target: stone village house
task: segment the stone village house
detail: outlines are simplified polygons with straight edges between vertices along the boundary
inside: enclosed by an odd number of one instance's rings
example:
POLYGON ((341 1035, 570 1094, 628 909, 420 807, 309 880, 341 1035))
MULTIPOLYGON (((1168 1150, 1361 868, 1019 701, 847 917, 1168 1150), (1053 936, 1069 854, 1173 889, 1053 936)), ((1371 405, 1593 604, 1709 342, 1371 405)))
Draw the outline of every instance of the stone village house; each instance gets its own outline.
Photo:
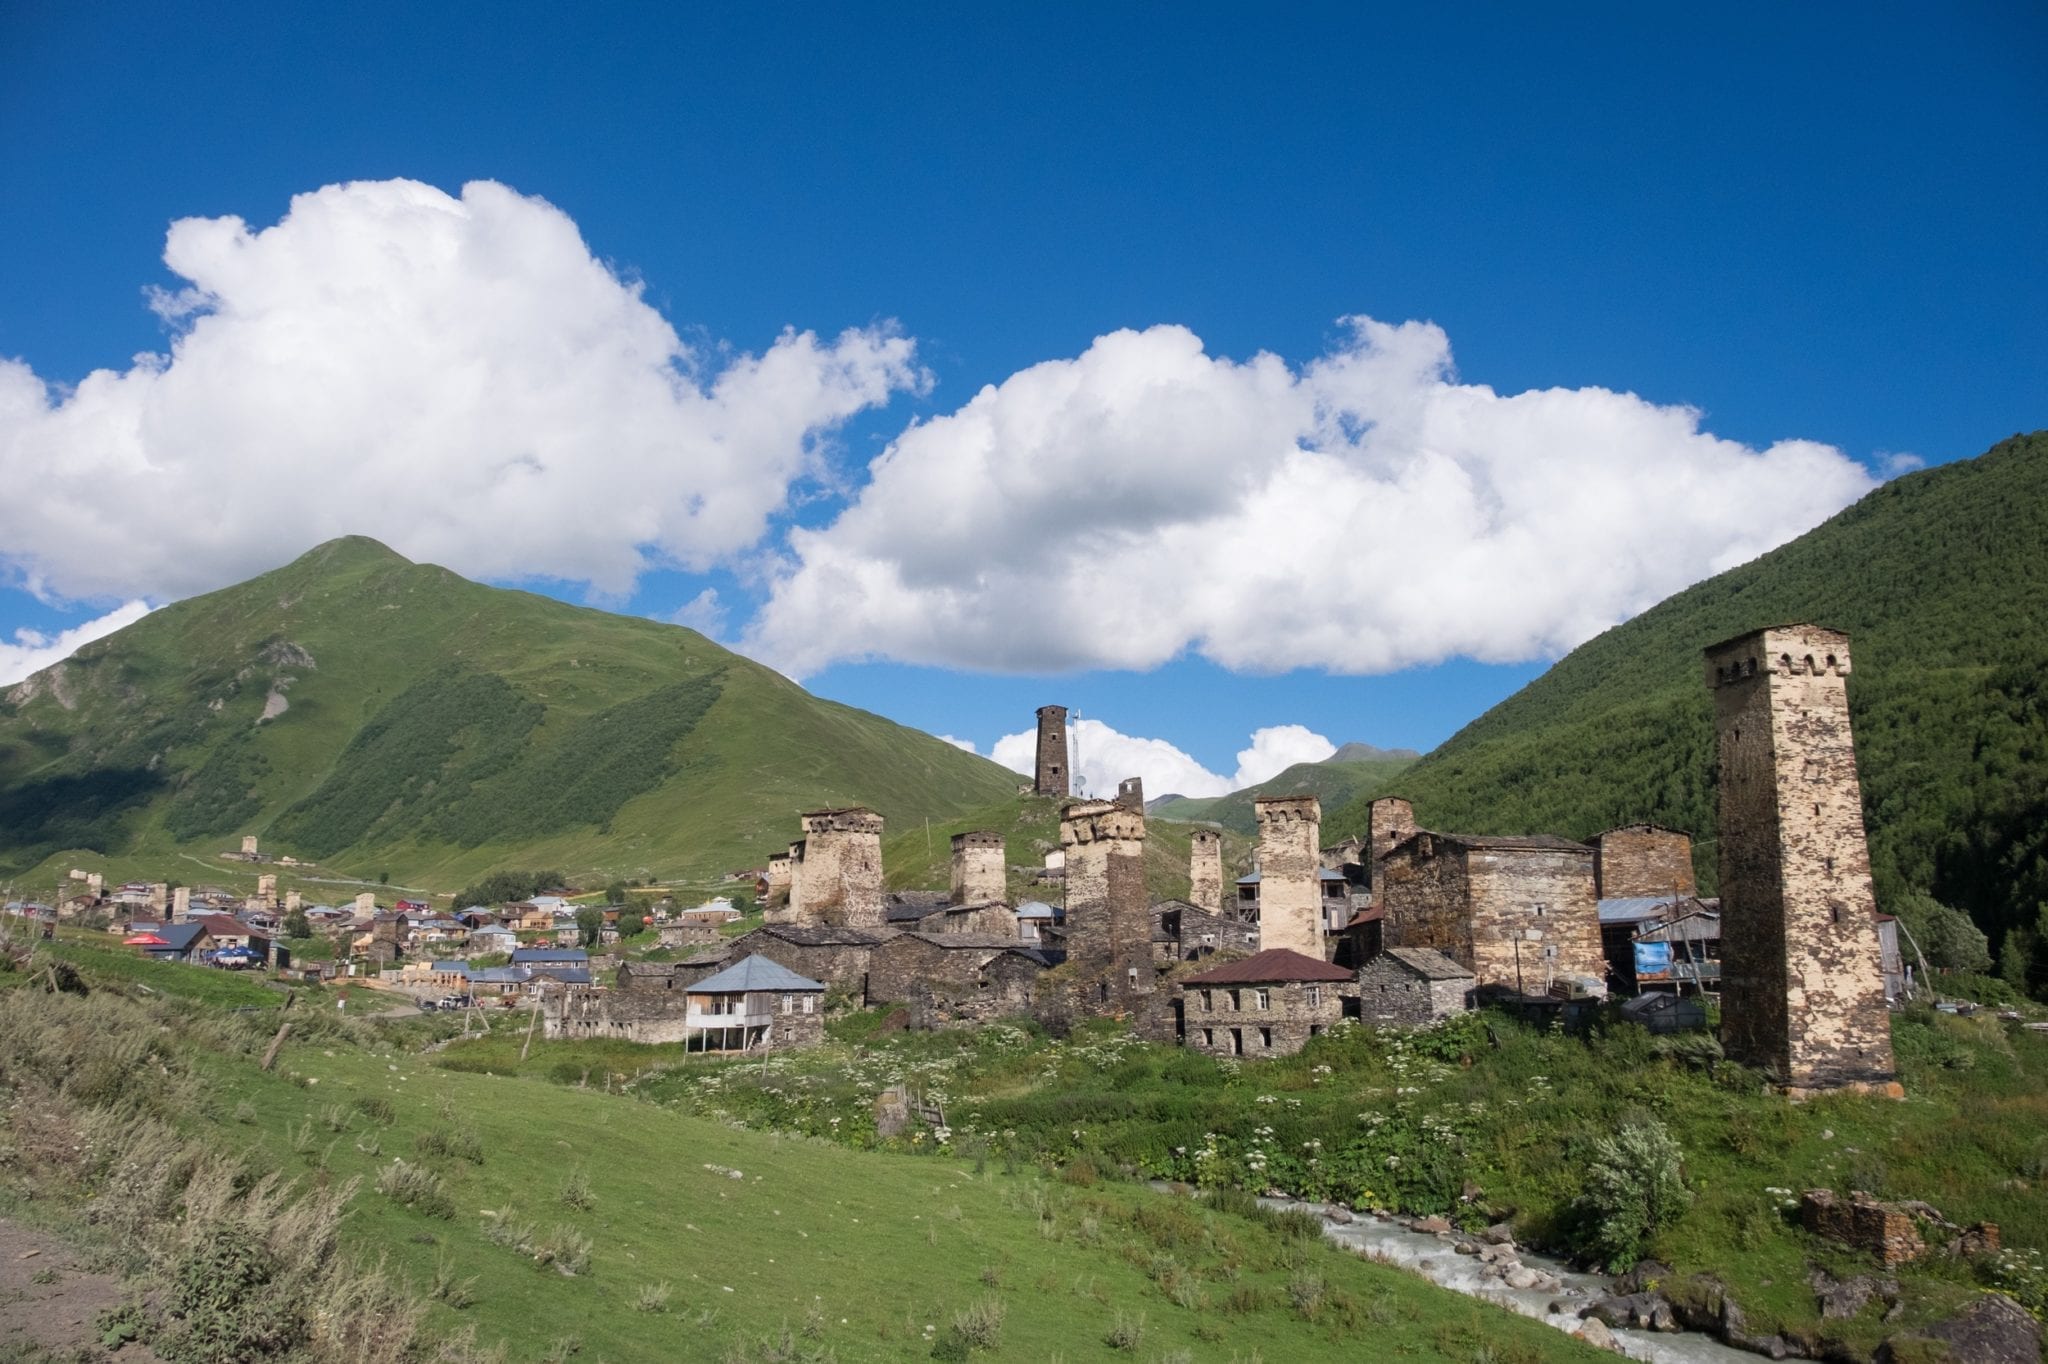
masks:
POLYGON ((1181 980, 1183 1043, 1211 1055, 1259 1057, 1291 1055, 1346 1016, 1345 1001, 1356 996, 1355 973, 1286 948, 1276 947, 1181 980))

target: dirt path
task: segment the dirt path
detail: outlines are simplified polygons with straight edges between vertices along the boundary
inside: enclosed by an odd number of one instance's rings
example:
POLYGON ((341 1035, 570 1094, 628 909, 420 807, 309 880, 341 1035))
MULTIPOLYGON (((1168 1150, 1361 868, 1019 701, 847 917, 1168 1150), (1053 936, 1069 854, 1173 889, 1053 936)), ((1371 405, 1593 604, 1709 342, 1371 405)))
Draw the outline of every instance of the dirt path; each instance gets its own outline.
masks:
POLYGON ((160 1358, 144 1345, 129 1344, 116 1351, 105 1351, 93 1322, 102 1311, 119 1306, 123 1297, 120 1280, 110 1275, 89 1271, 70 1247, 48 1235, 0 1217, 0 1340, 32 1361, 40 1356, 20 1347, 37 1347, 53 1360, 111 1359, 124 1364, 150 1364, 160 1358))

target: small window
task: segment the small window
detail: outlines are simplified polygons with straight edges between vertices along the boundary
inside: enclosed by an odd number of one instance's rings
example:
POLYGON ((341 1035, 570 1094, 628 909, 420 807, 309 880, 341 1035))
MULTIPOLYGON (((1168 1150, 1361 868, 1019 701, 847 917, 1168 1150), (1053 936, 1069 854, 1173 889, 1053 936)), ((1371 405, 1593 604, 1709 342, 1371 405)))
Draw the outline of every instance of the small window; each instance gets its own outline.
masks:
POLYGON ((1256 993, 1256 1006, 1258 1010, 1265 1011, 1270 1009, 1270 990, 1261 987, 1256 993))
POLYGON ((794 1006, 794 996, 787 994, 782 996, 781 1011, 786 1014, 793 1012, 794 1006))
POLYGON ((1262 1048, 1271 1050, 1272 1045, 1272 1029, 1269 1027, 1261 1027, 1259 1030, 1261 1044, 1262 1048))
POLYGON ((809 1014, 813 1012, 814 1006, 814 998, 808 994, 801 997, 801 1012, 805 1014, 809 1014))
POLYGON ((1206 989, 1201 992, 1202 1007, 1204 1011, 1213 1012, 1214 1008, 1213 991, 1206 989))
POLYGON ((1307 1002, 1311 1007, 1320 1006, 1322 997, 1321 986, 1311 985, 1306 988, 1307 1002))

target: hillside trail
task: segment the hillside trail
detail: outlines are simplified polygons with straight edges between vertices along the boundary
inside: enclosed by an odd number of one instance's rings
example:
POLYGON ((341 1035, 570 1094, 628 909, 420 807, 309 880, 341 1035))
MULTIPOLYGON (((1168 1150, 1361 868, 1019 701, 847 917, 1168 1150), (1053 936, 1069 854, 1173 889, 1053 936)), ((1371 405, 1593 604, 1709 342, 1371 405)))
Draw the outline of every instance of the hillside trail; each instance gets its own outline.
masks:
MULTIPOLYGON (((120 1306, 124 1296, 119 1278, 85 1268, 81 1257, 60 1239, 0 1216, 0 1338, 10 1349, 37 1348, 52 1359, 107 1358, 126 1364, 161 1364, 160 1356, 146 1346, 132 1343, 107 1352, 94 1323, 100 1313, 120 1306)), ((27 1359, 41 1357, 23 1350, 27 1359)))

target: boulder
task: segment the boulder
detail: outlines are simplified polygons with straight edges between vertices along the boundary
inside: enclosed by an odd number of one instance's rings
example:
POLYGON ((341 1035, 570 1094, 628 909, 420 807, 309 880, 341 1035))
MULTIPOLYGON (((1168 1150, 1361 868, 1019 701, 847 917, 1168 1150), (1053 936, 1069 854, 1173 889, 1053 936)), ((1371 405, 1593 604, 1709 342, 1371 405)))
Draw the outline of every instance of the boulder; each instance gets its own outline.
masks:
MULTIPOLYGON (((1916 1338, 1944 1343, 1955 1359, 1975 1364, 2040 1364, 2042 1341, 2041 1324, 2010 1298, 1993 1294, 1979 1299, 1957 1316, 1925 1328, 1900 1340, 1916 1338)), ((1876 1364, 1892 1364, 1906 1352, 1899 1351, 1890 1339, 1880 1345, 1875 1357, 1876 1364)))
POLYGON ((1543 1277, 1539 1272, 1524 1266, 1518 1266, 1507 1272, 1504 1281, 1511 1290, 1530 1290, 1538 1287, 1543 1277))
POLYGON ((1817 1295, 1817 1305, 1823 1319, 1847 1319, 1858 1316, 1873 1299, 1882 1297, 1888 1304, 1897 1299, 1899 1288, 1896 1280, 1872 1275, 1860 1275, 1844 1280, 1837 1280, 1824 1269, 1816 1269, 1809 1280, 1817 1295))
POLYGON ((1353 1223, 1355 1219, 1351 1212, 1339 1205, 1333 1205, 1324 1212, 1325 1219, 1334 1224, 1344 1225, 1353 1223))
POLYGON ((1452 1229, 1448 1220, 1440 1216, 1429 1216, 1415 1220, 1412 1225, 1413 1229, 1419 1232, 1435 1234, 1449 1234, 1452 1229))
POLYGON ((1597 1318, 1588 1318, 1575 1334, 1586 1344, 1598 1349, 1620 1352, 1620 1347, 1606 1324, 1597 1318))
POLYGON ((1670 1266, 1648 1259, 1638 1262, 1617 1280, 1615 1286, 1617 1293, 1624 1295, 1640 1293, 1655 1283, 1670 1279, 1674 1272, 1670 1266))
POLYGON ((1475 1256, 1480 1254, 1480 1246, 1470 1241, 1458 1241, 1454 1247, 1455 1254, 1466 1256, 1475 1256))

